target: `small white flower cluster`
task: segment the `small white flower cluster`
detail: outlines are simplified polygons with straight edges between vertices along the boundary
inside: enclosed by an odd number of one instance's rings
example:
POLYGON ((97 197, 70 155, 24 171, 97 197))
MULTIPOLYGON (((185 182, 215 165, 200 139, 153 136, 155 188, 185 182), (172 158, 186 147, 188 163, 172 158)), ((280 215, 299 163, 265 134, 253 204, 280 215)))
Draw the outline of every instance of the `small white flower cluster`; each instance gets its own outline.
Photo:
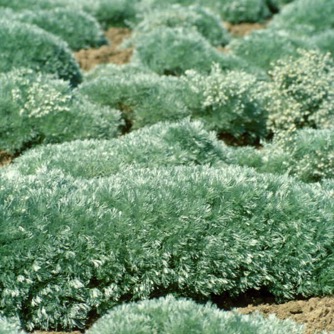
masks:
POLYGON ((23 116, 39 118, 47 115, 51 113, 64 112, 70 111, 70 105, 71 95, 68 93, 69 89, 68 84, 61 80, 57 80, 53 78, 51 81, 49 76, 40 74, 36 74, 31 70, 19 70, 13 72, 13 76, 11 76, 11 80, 14 86, 11 90, 11 98, 20 106, 19 115, 23 116))
POLYGON ((300 57, 296 59, 292 57, 278 61, 271 72, 269 72, 273 80, 268 85, 265 93, 267 102, 267 108, 269 113, 268 122, 268 127, 274 132, 292 132, 296 129, 304 127, 323 128, 328 128, 333 125, 334 109, 334 63, 329 54, 322 54, 316 51, 311 51, 299 50, 300 57))

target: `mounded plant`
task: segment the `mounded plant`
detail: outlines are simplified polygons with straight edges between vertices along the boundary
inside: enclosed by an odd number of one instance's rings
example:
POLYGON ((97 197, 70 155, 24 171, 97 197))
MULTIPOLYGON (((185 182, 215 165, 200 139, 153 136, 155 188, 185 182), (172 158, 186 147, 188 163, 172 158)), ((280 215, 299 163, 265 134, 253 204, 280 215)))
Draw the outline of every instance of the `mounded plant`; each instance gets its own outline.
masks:
POLYGON ((288 320, 284 321, 277 319, 274 315, 266 319, 259 314, 243 315, 233 312, 224 312, 209 304, 203 305, 197 304, 190 300, 182 299, 177 299, 170 295, 168 297, 134 303, 124 304, 111 310, 108 314, 103 317, 88 330, 86 334, 110 334, 114 333, 121 334, 150 334, 155 332, 163 334, 179 333, 208 334, 226 334, 245 333, 274 334, 289 333, 300 334, 304 333, 303 326, 288 320))
POLYGON ((81 81, 82 77, 79 66, 72 55, 70 50, 67 44, 55 36, 35 26, 16 21, 9 21, 1 19, 0 24, 1 56, 0 54, 0 72, 8 72, 15 68, 24 67, 45 73, 56 74, 59 78, 70 81, 72 86, 78 85, 81 81))
POLYGON ((153 31, 158 28, 165 27, 175 28, 176 27, 180 27, 188 29, 193 29, 197 31, 213 45, 218 46, 224 46, 229 42, 230 38, 229 34, 223 25, 219 16, 217 16, 207 9, 201 6, 195 5, 186 7, 176 4, 161 9, 157 9, 145 12, 141 20, 133 29, 138 33, 147 33, 153 31))
POLYGON ((334 29, 334 15, 330 15, 334 10, 334 2, 331 0, 314 1, 310 0, 296 0, 283 7, 282 11, 277 15, 274 18, 270 24, 274 28, 283 28, 289 30, 302 29, 304 26, 308 31, 310 27, 313 32, 320 32, 329 29, 334 29))
POLYGON ((9 319, 3 318, 5 317, 0 316, 0 333, 3 334, 24 334, 26 333, 22 331, 18 325, 15 320, 9 319))
POLYGON ((268 110, 268 126, 273 133, 284 132, 290 132, 296 129, 305 127, 318 128, 331 128, 334 124, 334 61, 330 54, 324 54, 318 51, 312 51, 298 50, 299 58, 290 57, 277 61, 270 73, 272 80, 263 91, 267 101, 266 109, 268 110))
POLYGON ((266 114, 260 97, 261 93, 261 84, 255 76, 242 71, 223 71, 217 63, 212 67, 209 75, 202 74, 192 70, 187 71, 182 80, 185 84, 187 91, 185 100, 194 118, 198 118, 202 120, 208 129, 217 131, 220 134, 228 134, 236 138, 247 137, 250 142, 262 137, 266 134, 266 114))
POLYGON ((240 62, 235 58, 231 56, 223 54, 216 49, 196 30, 184 28, 179 28, 159 27, 147 33, 138 35, 134 38, 135 52, 132 60, 138 62, 159 74, 176 75, 184 74, 185 70, 194 69, 203 72, 209 72, 213 62, 220 63, 222 67, 228 67, 238 66, 240 62))
POLYGON ((101 138, 113 138, 119 133, 121 124, 120 113, 113 109, 96 105, 79 96, 74 95, 68 82, 56 78, 50 75, 35 72, 29 69, 20 69, 0 74, 0 113, 1 117, 0 132, 0 149, 12 153, 16 153, 35 145, 42 143, 67 141, 76 139, 101 138))
POLYGON ((111 74, 115 67, 109 67, 110 70, 103 74, 97 75, 95 79, 89 80, 85 82, 78 88, 79 92, 93 102, 121 110, 128 129, 134 129, 166 120, 172 121, 181 119, 191 114, 182 100, 183 92, 182 94, 183 85, 176 77, 161 76, 151 72, 137 72, 128 67, 129 71, 114 71, 114 75, 106 75, 107 73, 111 74))
POLYGON ((264 173, 288 174, 297 178, 305 182, 315 182, 327 179, 334 179, 334 136, 333 129, 316 130, 312 129, 301 129, 285 137, 280 138, 270 143, 265 143, 261 150, 257 150, 251 147, 225 148, 225 154, 224 163, 253 167, 259 172, 264 173))
POLYGON ((198 165, 217 165, 222 163, 225 154, 223 145, 216 138, 215 133, 206 131, 200 122, 191 122, 187 119, 177 123, 160 123, 134 131, 124 136, 110 140, 97 140, 75 141, 54 145, 44 145, 28 151, 15 160, 14 165, 23 175, 35 174, 39 169, 44 168, 48 170, 57 169, 74 177, 87 178, 110 176, 130 167, 147 168, 181 165, 193 166, 198 165))
POLYGON ((308 296, 333 293, 333 238, 333 195, 316 183, 311 186, 286 177, 257 173, 253 170, 232 166, 221 168, 211 168, 207 166, 190 167, 130 168, 108 178, 76 179, 56 170, 46 171, 40 170, 35 175, 23 176, 12 166, 1 169, 0 198, 0 312, 8 317, 18 316, 27 329, 62 329, 83 328, 92 315, 103 314, 113 306, 126 302, 166 295, 170 293, 199 300, 210 300, 212 294, 236 296, 250 289, 266 289, 279 299, 288 299, 299 295, 308 296))
POLYGON ((99 24, 94 17, 85 12, 77 9, 63 8, 56 8, 54 9, 46 10, 26 11, 17 13, 15 19, 27 23, 35 25, 59 37, 68 43, 69 47, 73 50, 78 50, 93 47, 97 47, 108 43, 99 24))
MULTIPOLYGON (((265 0, 228 0, 212 1, 212 0, 208 3, 212 3, 214 7, 218 7, 221 16, 223 20, 233 23, 250 22, 259 22, 264 20, 268 18, 271 14, 268 8, 265 0)), ((200 1, 205 4, 204 0, 200 1)))
POLYGON ((253 31, 252 33, 242 38, 235 39, 229 44, 229 48, 232 52, 232 53, 246 61, 251 65, 266 71, 270 70, 272 63, 289 56, 294 57, 298 56, 297 49, 310 49, 315 48, 315 44, 312 41, 305 37, 300 36, 296 36, 285 30, 266 29, 266 30, 253 31))

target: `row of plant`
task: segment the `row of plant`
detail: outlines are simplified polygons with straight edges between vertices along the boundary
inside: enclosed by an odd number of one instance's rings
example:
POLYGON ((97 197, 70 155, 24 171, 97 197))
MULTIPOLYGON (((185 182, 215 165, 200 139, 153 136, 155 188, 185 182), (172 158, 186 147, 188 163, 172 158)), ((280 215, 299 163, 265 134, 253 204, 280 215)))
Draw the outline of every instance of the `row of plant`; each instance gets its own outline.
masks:
POLYGON ((172 166, 149 168, 139 168, 133 165, 112 176, 88 179, 74 178, 57 170, 39 169, 34 175, 24 176, 12 167, 1 172, 0 199, 0 248, 1 261, 0 268, 1 312, 8 316, 18 316, 26 328, 57 328, 62 329, 83 328, 93 314, 102 314, 117 304, 172 293, 198 300, 208 300, 213 294, 235 296, 251 289, 266 289, 279 300, 333 293, 332 271, 333 263, 333 190, 323 188, 318 184, 308 185, 280 175, 260 174, 251 169, 234 166, 215 167, 201 166, 172 166))
POLYGON ((42 143, 59 142, 76 139, 99 138, 111 138, 120 133, 139 128, 165 120, 173 121, 188 117, 202 120, 207 130, 215 130, 220 136, 229 135, 236 139, 244 138, 249 143, 255 143, 271 134, 289 134, 300 128, 309 127, 317 129, 324 129, 332 127, 334 116, 334 64, 330 57, 316 52, 302 52, 298 59, 288 58, 277 63, 271 72, 272 78, 269 82, 257 79, 254 75, 240 71, 225 72, 216 64, 208 75, 202 74, 192 70, 180 77, 161 76, 133 65, 124 66, 120 69, 114 65, 107 65, 90 74, 79 88, 73 91, 68 83, 46 74, 37 74, 30 70, 16 70, 0 75, 3 94, 0 99, 1 111, 3 121, 0 130, 0 148, 9 152, 21 152, 24 148, 42 143))

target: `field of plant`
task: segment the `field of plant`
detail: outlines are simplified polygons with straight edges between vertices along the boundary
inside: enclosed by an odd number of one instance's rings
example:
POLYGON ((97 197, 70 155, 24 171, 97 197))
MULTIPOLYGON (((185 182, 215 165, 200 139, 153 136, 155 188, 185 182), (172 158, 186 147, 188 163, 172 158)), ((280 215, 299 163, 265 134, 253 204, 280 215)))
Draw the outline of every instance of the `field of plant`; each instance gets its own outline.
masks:
POLYGON ((334 334, 334 0, 0 0, 0 334, 16 334, 78 331, 87 334, 334 334), (274 307, 289 304, 289 314, 280 319, 274 307), (318 316, 307 319, 297 318, 307 308, 318 316), (271 305, 253 306, 270 300, 271 305), (236 308, 248 305, 248 311, 236 308))

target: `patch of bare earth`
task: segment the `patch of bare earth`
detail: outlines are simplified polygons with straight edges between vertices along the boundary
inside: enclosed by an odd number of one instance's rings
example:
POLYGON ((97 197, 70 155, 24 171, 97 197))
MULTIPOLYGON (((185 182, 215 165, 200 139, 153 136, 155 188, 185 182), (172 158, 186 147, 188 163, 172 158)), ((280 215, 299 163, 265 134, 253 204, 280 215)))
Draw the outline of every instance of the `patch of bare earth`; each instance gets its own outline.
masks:
POLYGON ((111 63, 118 64, 124 64, 129 62, 133 52, 133 48, 121 48, 120 46, 126 38, 130 37, 131 33, 130 29, 124 28, 110 28, 105 34, 110 43, 109 45, 105 45, 97 49, 86 49, 78 51, 74 55, 79 64, 82 69, 87 71, 99 64, 111 63))
POLYGON ((226 28, 231 34, 232 35, 236 37, 241 37, 250 34, 252 31, 257 30, 265 29, 266 28, 266 24, 254 23, 247 23, 233 24, 226 22, 224 22, 224 24, 226 28))
POLYGON ((10 154, 4 151, 0 151, 0 167, 6 166, 6 165, 10 164, 13 158, 10 154))
POLYGON ((282 304, 264 304, 255 306, 249 305, 246 307, 236 309, 243 314, 248 314, 257 311, 265 315, 274 314, 280 319, 291 319, 298 323, 304 324, 306 328, 305 334, 313 334, 324 330, 329 331, 334 331, 334 297, 325 297, 323 298, 312 298, 308 300, 302 300, 292 301, 282 304))

